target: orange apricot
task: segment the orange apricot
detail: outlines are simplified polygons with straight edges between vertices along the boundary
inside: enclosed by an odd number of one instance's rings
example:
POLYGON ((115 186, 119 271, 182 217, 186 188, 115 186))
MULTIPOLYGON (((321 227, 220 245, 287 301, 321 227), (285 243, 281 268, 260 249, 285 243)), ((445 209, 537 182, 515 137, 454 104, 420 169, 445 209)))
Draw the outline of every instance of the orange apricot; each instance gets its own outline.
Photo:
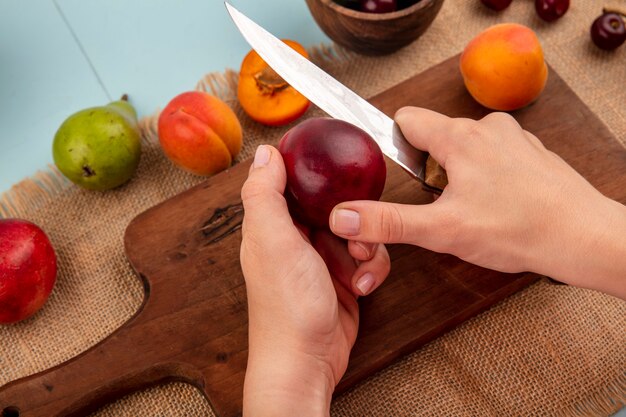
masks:
MULTIPOLYGON (((287 124, 295 120, 304 114, 310 105, 309 100, 293 88, 270 67, 253 49, 247 54, 242 63, 239 76, 238 89, 238 99, 245 112, 254 120, 269 126, 278 126, 287 124)), ((308 55, 304 47, 294 41, 288 40, 282 40, 289 46, 308 59, 308 55)))
POLYGON ((511 111, 524 107, 534 101, 540 95, 544 88, 547 80, 548 70, 540 43, 535 33, 529 28, 520 24, 507 23, 491 26, 479 34, 468 44, 461 55, 460 68, 467 90, 479 103, 488 108, 501 111, 511 111))
POLYGON ((242 128, 236 115, 228 105, 219 99, 205 92, 199 91, 184 92, 172 99, 159 116, 158 125, 159 141, 166 156, 177 165, 186 170, 198 175, 210 175, 228 168, 241 149, 243 138, 242 128))

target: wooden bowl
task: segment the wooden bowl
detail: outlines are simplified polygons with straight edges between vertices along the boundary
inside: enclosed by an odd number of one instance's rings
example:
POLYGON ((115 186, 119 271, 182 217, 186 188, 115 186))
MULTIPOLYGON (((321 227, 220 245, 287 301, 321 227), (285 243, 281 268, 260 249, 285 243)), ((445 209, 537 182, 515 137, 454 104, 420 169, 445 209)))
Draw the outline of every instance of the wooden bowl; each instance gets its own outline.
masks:
POLYGON ((430 25, 438 13, 444 0, 420 0, 416 3, 408 7, 395 12, 379 14, 362 12, 350 9, 340 5, 333 0, 305 0, 313 17, 322 30, 335 42, 347 48, 360 53, 370 55, 379 55, 391 53, 409 44, 419 37, 430 25))

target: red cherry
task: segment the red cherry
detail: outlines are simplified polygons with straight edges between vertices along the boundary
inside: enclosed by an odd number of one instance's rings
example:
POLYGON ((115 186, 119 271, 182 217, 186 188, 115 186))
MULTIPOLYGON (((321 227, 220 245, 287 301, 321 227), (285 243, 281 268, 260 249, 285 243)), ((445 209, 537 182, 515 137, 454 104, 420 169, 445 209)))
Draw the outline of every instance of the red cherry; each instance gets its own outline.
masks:
POLYGON ((535 0, 535 8, 538 15, 545 21, 550 22, 555 20, 563 16, 567 11, 569 7, 570 1, 568 0, 535 0))
POLYGON ((623 19, 619 14, 610 12, 612 13, 605 13, 596 18, 591 27, 590 31, 592 40, 597 47, 606 50, 611 50, 615 49, 621 45, 626 41, 626 25, 623 19))
POLYGON ((512 0, 481 0, 484 5, 496 11, 500 11, 503 10, 509 6, 512 2, 512 0))
POLYGON ((398 10, 406 8, 411 6, 421 0, 397 0, 398 6, 397 5, 398 10))
POLYGON ((360 4, 359 6, 360 0, 335 0, 336 3, 344 7, 356 10, 358 10, 360 6, 360 4))
POLYGON ((396 0, 360 0, 360 10, 364 12, 373 13, 386 13, 395 11, 398 9, 396 0))

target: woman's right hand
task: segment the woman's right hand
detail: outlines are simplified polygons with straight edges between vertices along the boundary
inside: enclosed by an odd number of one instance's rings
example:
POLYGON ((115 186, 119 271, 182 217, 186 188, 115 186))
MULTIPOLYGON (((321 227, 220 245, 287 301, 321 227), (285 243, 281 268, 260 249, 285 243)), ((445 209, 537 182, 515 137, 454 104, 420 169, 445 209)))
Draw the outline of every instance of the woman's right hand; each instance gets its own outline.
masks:
POLYGON ((605 197, 556 154, 546 149, 534 135, 522 129, 510 114, 493 113, 478 121, 467 119, 455 119, 424 109, 410 107, 399 110, 395 118, 408 141, 417 148, 427 151, 446 169, 449 183, 439 199, 431 204, 416 206, 370 201, 355 201, 339 204, 331 213, 330 224, 333 233, 350 240, 383 243, 410 243, 438 252, 450 253, 477 265, 505 272, 533 271, 570 284, 600 290, 626 299, 626 207, 605 197))

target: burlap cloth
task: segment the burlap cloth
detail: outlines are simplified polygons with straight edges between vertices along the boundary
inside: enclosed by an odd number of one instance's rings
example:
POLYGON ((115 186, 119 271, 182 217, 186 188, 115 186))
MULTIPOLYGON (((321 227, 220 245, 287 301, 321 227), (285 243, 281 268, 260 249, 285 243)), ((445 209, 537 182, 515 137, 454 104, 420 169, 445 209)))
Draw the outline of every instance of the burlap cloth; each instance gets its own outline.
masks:
MULTIPOLYGON (((431 343, 334 400, 331 413, 336 416, 399 416, 403 415, 486 416, 610 415, 626 403, 626 302, 589 291, 539 282, 431 343)), ((145 144, 141 165, 135 179, 122 188, 106 193, 87 192, 70 185, 55 173, 43 173, 18 185, 0 200, 0 216, 28 218, 45 228, 57 251, 60 268, 56 287, 44 310, 25 322, 0 328, 0 385, 60 363, 91 347, 125 322, 141 305, 143 290, 123 255, 122 236, 129 221, 139 213, 203 180, 172 167, 157 147, 153 118, 143 121, 145 144)), ((552 25, 541 22, 535 15, 532 0, 517 0, 502 14, 489 12, 476 0, 447 0, 431 28, 415 43, 390 57, 364 58, 333 47, 315 49, 312 58, 363 96, 371 96, 461 51, 470 38, 490 24, 507 21, 520 22, 537 30, 549 62, 621 141, 626 143, 626 46, 613 53, 602 52, 589 43, 589 26, 602 7, 600 0, 573 1, 567 16, 552 25)), ((173 383, 130 395, 98 411, 96 416, 214 416, 208 404, 194 387, 181 383, 173 383)), ((232 91, 236 84, 235 72, 207 75, 197 86, 220 95, 235 109, 245 127, 245 146, 240 160, 249 157, 260 142, 276 143, 286 128, 264 128, 250 121, 241 110, 232 91)), ((566 107, 558 114, 545 114, 550 118, 570 117, 566 107)))

